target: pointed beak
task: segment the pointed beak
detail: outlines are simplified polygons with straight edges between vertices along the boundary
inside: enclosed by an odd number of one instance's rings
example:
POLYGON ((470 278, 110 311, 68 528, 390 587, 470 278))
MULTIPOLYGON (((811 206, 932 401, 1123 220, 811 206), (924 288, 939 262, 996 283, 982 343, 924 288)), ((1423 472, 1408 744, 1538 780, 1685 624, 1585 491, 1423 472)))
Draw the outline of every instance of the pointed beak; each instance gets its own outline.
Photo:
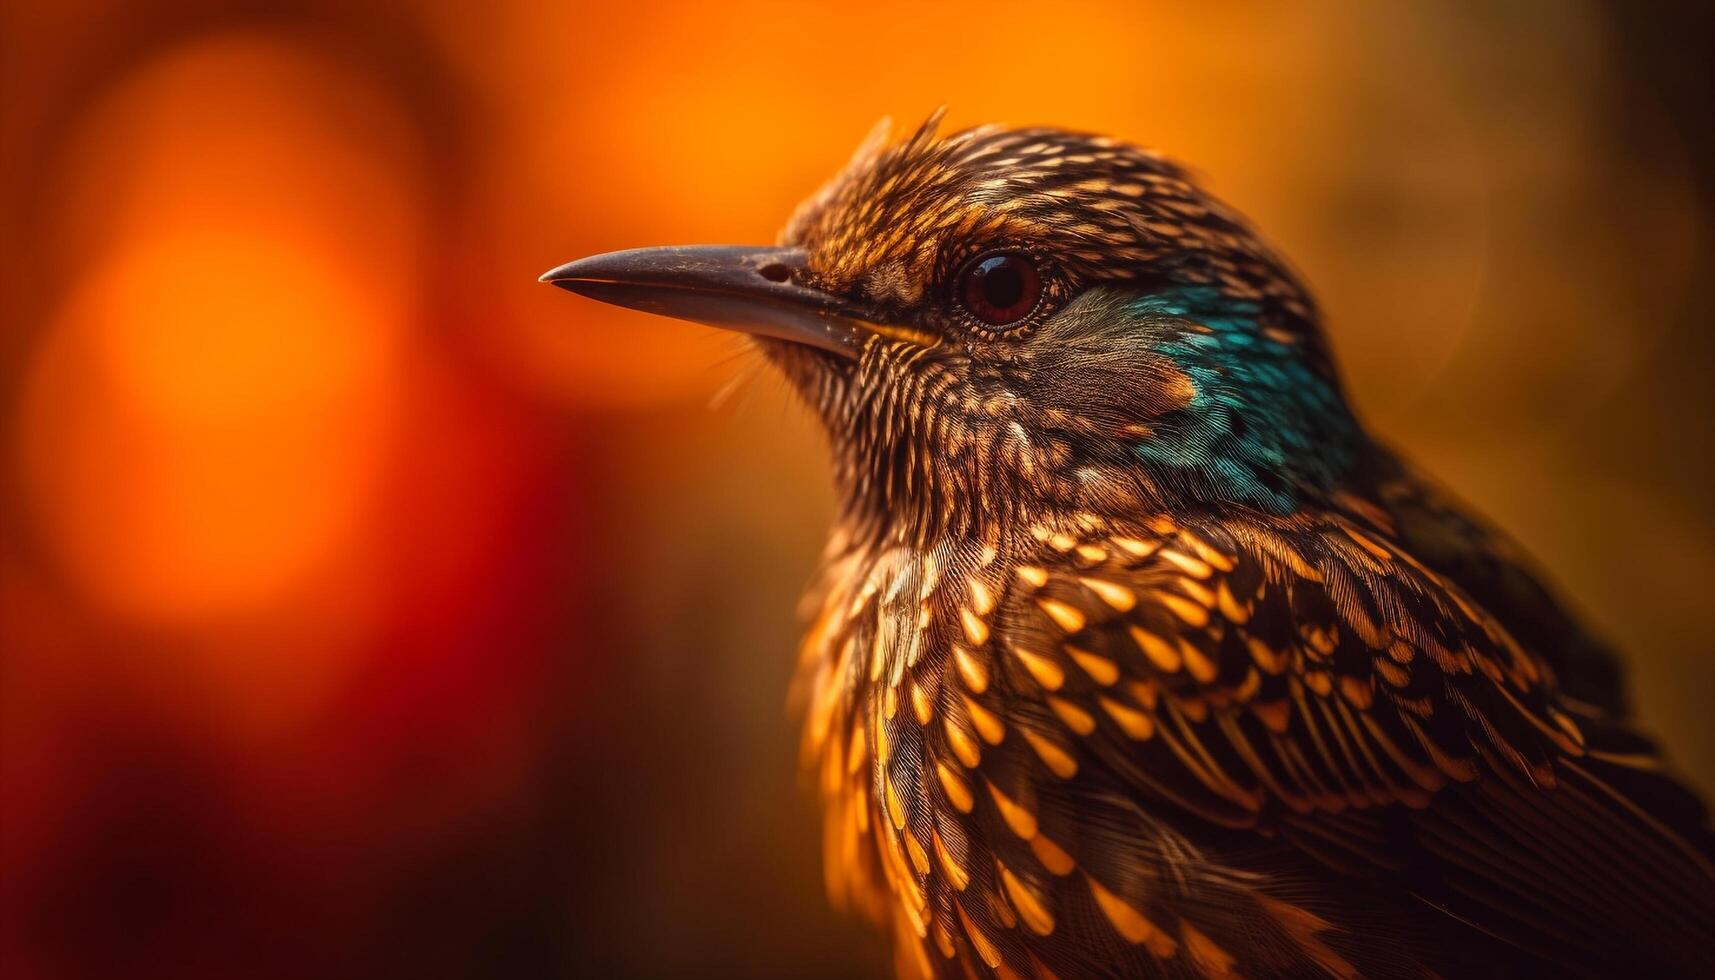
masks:
POLYGON ((574 261, 543 274, 539 280, 590 298, 624 307, 816 347, 845 357, 856 357, 869 333, 880 332, 864 309, 842 298, 803 284, 806 257, 802 249, 711 245, 644 248, 601 254, 574 261))

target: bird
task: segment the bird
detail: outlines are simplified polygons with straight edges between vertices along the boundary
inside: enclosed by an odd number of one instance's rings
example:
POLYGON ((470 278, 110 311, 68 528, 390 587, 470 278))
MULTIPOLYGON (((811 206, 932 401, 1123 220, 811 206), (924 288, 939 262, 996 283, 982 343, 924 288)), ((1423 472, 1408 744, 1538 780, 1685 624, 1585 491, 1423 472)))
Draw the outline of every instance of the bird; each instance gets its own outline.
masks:
POLYGON ((1170 158, 1115 138, 1048 127, 979 126, 943 135, 940 112, 908 133, 878 126, 843 170, 798 208, 773 246, 643 247, 578 259, 540 279, 598 301, 744 332, 823 427, 837 493, 836 517, 811 591, 796 679, 806 764, 824 809, 824 859, 832 900, 877 922, 901 977, 1250 977, 1715 976, 1715 853, 1706 808, 1634 717, 1618 655, 1557 598, 1521 548, 1366 429, 1349 404, 1309 288, 1249 224, 1170 158))

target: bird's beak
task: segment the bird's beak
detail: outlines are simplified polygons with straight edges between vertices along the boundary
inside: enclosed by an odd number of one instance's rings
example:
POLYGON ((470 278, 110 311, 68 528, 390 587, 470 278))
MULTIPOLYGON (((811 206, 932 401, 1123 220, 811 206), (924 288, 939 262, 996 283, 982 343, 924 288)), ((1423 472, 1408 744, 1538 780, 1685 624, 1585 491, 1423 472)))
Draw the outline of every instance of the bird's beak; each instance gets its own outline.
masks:
POLYGON ((607 253, 576 260, 545 273, 539 280, 606 303, 715 326, 808 345, 848 357, 856 357, 869 333, 888 332, 872 322, 866 310, 840 297, 802 284, 806 253, 798 248, 710 245, 645 248, 607 253))

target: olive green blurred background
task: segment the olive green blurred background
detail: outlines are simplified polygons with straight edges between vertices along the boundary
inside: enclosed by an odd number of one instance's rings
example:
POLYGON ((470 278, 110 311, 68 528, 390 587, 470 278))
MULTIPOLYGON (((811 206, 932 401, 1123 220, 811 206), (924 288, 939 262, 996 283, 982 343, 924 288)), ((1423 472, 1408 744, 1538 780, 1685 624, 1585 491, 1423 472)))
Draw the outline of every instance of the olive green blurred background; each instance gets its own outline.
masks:
POLYGON ((793 614, 832 505, 815 427, 733 338, 576 299, 534 282, 541 270, 592 251, 684 241, 765 241, 883 114, 909 125, 944 103, 952 126, 999 120, 1101 130, 1184 159, 1298 264, 1319 295, 1354 401, 1372 427, 1521 539, 1590 622, 1627 651, 1638 708, 1696 782, 1715 787, 1711 589, 1715 587, 1715 349, 1711 9, 1706 3, 975 3, 266 3, 67 1, 0 10, 1 425, 0 650, 0 964, 8 977, 586 976, 839 978, 880 975, 886 960, 866 929, 828 909, 820 887, 818 820, 797 768, 797 729, 784 704, 798 630, 793 614))

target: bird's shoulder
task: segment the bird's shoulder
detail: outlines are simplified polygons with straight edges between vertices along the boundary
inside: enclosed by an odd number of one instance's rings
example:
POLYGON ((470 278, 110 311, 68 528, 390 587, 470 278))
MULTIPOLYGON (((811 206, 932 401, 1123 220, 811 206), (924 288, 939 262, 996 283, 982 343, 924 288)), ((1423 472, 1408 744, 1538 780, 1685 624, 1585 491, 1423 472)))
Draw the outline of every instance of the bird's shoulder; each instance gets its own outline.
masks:
POLYGON ((1581 728, 1555 699, 1550 670, 1458 585, 1421 563, 1397 537, 1359 513, 1330 509, 1286 518, 1231 514, 1161 515, 1134 521, 1069 520, 1036 528, 1005 569, 1008 578, 990 624, 999 638, 989 657, 1011 697, 1034 694, 1059 715, 1088 714, 1100 732, 1132 743, 1125 756, 1162 754, 1147 770, 1171 802, 1223 826, 1248 826, 1304 814, 1392 804, 1421 807, 1448 782, 1471 781, 1488 759, 1535 783, 1552 782, 1554 758, 1581 753, 1581 728))

